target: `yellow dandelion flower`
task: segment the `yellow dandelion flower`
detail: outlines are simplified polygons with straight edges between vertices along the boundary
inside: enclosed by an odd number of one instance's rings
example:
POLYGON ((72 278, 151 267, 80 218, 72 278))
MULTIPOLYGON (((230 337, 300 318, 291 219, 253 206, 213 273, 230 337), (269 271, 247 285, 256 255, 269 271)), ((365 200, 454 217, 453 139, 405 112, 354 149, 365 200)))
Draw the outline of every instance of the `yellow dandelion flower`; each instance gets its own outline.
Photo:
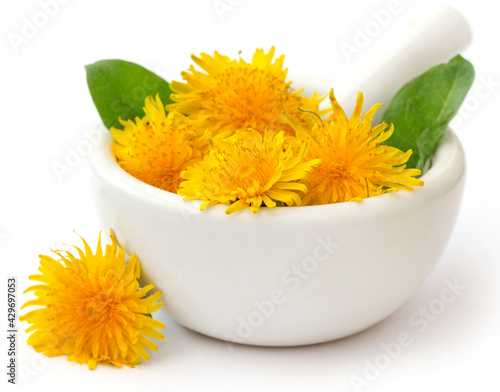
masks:
POLYGON ((141 362, 140 358, 147 361, 150 357, 145 348, 155 351, 159 347, 146 338, 163 339, 164 335, 154 329, 164 329, 164 324, 148 316, 162 307, 163 302, 157 302, 162 294, 158 292, 148 297, 144 297, 154 286, 149 284, 140 290, 138 281, 140 274, 139 259, 133 254, 126 264, 124 251, 111 233, 112 245, 107 245, 103 255, 100 234, 95 255, 83 238, 85 253, 77 246, 78 258, 67 251, 58 250, 52 251, 60 258, 57 260, 47 255, 40 255, 40 274, 30 276, 30 280, 38 281, 44 283, 27 288, 26 292, 33 291, 38 298, 26 302, 22 308, 33 306, 41 307, 20 317, 20 320, 32 324, 25 332, 36 331, 28 337, 28 344, 49 357, 67 355, 69 361, 87 364, 89 369, 94 369, 98 363, 110 363, 119 367, 126 365, 132 367, 141 362))
POLYGON ((306 186, 296 181, 306 178, 312 170, 313 166, 320 163, 318 159, 302 162, 305 152, 305 145, 299 154, 294 154, 293 139, 286 139, 283 131, 278 133, 271 131, 266 131, 263 135, 255 130, 247 132, 241 132, 228 139, 214 142, 210 152, 203 161, 190 167, 185 172, 181 173, 181 177, 187 180, 181 183, 178 193, 188 199, 197 199, 205 201, 200 208, 202 210, 207 206, 218 203, 231 205, 226 209, 227 215, 249 207, 252 212, 256 213, 261 205, 273 208, 279 202, 289 205, 301 205, 301 198, 298 192, 307 192, 306 186))
POLYGON ((302 181, 307 187, 309 191, 303 199, 303 204, 326 204, 356 200, 360 201, 365 198, 400 189, 412 191, 414 187, 422 186, 424 181, 414 178, 422 173, 417 169, 408 169, 405 164, 412 153, 412 149, 405 152, 381 143, 389 139, 395 129, 392 124, 389 130, 384 132, 388 125, 383 123, 372 128, 372 119, 381 104, 375 104, 365 115, 361 114, 363 103, 363 93, 358 93, 357 101, 352 116, 348 120, 343 110, 335 98, 331 89, 330 96, 333 111, 327 119, 322 121, 318 117, 315 125, 310 130, 305 132, 292 118, 288 117, 289 121, 300 134, 300 138, 308 142, 309 147, 307 152, 306 159, 321 159, 322 163, 313 169, 312 174, 302 181))
POLYGON ((300 111, 299 107, 306 110, 317 110, 321 100, 316 93, 311 98, 301 97, 302 91, 292 92, 291 83, 286 81, 287 69, 283 69, 284 55, 280 56, 273 63, 274 47, 266 54, 261 48, 256 51, 250 64, 242 59, 232 60, 215 52, 213 57, 202 53, 200 57, 192 56, 193 61, 206 72, 196 71, 192 64, 188 72, 181 73, 185 83, 173 81, 170 86, 175 93, 171 97, 176 103, 167 106, 167 110, 176 110, 189 116, 199 130, 211 129, 214 134, 225 132, 231 134, 238 130, 246 131, 249 127, 262 133, 268 126, 277 132, 282 130, 289 134, 293 134, 293 130, 280 114, 285 110, 302 125, 313 125, 310 117, 300 111))
POLYGON ((179 113, 171 112, 167 115, 158 94, 154 101, 152 97, 146 98, 144 110, 145 114, 144 118, 136 118, 135 122, 131 120, 125 121, 120 120, 125 129, 110 128, 114 138, 113 149, 119 165, 131 175, 146 183, 170 192, 176 193, 181 180, 179 174, 189 166, 201 160, 203 156, 208 150, 209 133, 199 133, 191 125, 188 119, 179 113))

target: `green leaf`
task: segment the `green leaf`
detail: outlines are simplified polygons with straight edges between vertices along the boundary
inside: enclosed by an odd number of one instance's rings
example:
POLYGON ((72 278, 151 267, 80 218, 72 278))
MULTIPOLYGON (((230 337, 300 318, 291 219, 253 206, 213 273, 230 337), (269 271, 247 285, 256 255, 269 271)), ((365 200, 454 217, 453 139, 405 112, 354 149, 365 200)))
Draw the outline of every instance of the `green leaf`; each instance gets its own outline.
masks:
POLYGON ((412 149, 413 153, 406 166, 422 170, 436 150, 443 135, 449 123, 458 111, 464 99, 474 80, 474 69, 471 63, 458 55, 452 59, 448 63, 437 65, 409 82, 401 88, 391 101, 383 116, 383 121, 394 124, 394 133, 386 143, 403 151, 412 149))
POLYGON ((164 105, 172 103, 170 97, 171 91, 167 82, 152 72, 134 63, 121 60, 103 60, 86 66, 87 81, 91 95, 102 120, 108 128, 113 127, 122 128, 117 118, 121 117, 124 120, 133 119, 137 116, 142 118, 144 114, 143 109, 146 96, 155 96, 158 92, 164 105))

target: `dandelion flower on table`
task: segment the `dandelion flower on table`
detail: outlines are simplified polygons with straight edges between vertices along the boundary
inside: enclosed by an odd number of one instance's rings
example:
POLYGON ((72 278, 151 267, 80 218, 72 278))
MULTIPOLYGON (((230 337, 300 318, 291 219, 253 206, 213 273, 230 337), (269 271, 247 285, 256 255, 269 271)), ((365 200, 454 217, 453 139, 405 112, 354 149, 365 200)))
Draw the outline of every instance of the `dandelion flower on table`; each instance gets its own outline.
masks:
POLYGON ((348 119, 331 91, 329 96, 333 111, 329 117, 322 121, 317 116, 311 115, 317 121, 312 128, 306 129, 285 114, 291 124, 297 131, 300 138, 309 144, 305 159, 321 159, 321 165, 314 167, 311 175, 300 181, 308 187, 308 192, 303 199, 303 204, 326 204, 350 201, 360 201, 365 198, 400 189, 412 191, 414 187, 423 186, 423 181, 414 177, 421 174, 420 169, 406 168, 406 164, 413 150, 405 152, 391 146, 381 144, 390 138, 394 130, 393 124, 386 132, 387 124, 382 123, 372 128, 372 119, 381 104, 374 105, 366 114, 362 115, 363 93, 358 93, 357 101, 352 116, 348 119))
POLYGON ((58 260, 46 255, 40 255, 40 274, 30 276, 30 280, 43 283, 28 288, 26 292, 33 291, 37 298, 26 302, 22 308, 33 306, 41 307, 20 317, 20 320, 32 324, 25 332, 33 332, 28 339, 28 343, 38 351, 50 357, 67 355, 69 361, 87 364, 89 369, 94 369, 98 363, 110 363, 119 367, 126 365, 132 367, 141 362, 140 358, 147 361, 150 357, 145 348, 156 351, 158 346, 146 338, 163 339, 164 335, 156 330, 164 328, 164 324, 148 316, 162 307, 163 302, 158 302, 162 294, 158 292, 149 296, 144 296, 155 287, 151 284, 139 289, 140 266, 138 258, 133 254, 126 264, 124 250, 118 245, 115 237, 111 233, 112 245, 106 245, 105 253, 102 252, 100 234, 95 255, 83 238, 84 251, 75 246, 78 255, 74 256, 70 251, 55 250, 58 260))
POLYGON ((178 113, 172 112, 167 114, 158 94, 155 99, 151 97, 146 97, 144 110, 145 115, 142 119, 137 117, 134 121, 120 121, 124 127, 124 130, 110 128, 114 139, 113 148, 114 153, 120 166, 131 175, 148 184, 170 192, 176 193, 181 180, 179 174, 189 166, 201 160, 203 156, 208 150, 208 141, 210 136, 209 132, 199 132, 193 128, 188 118, 178 113))
POLYGON ((188 115, 199 130, 211 129, 214 134, 231 134, 238 130, 246 131, 249 127, 263 133, 267 127, 277 132, 282 130, 291 135, 294 131, 280 114, 284 110, 303 126, 312 125, 312 119, 298 108, 306 110, 318 110, 318 105, 321 100, 316 93, 310 98, 301 96, 302 91, 292 92, 291 82, 286 82, 287 70, 283 69, 284 55, 273 60, 275 50, 273 46, 267 54, 261 49, 257 49, 250 64, 243 59, 233 60, 216 52, 212 56, 203 53, 200 57, 192 56, 193 61, 206 72, 198 71, 191 65, 188 72, 182 72, 183 82, 172 81, 170 87, 175 93, 171 97, 176 103, 167 106, 167 110, 175 110, 188 115))
POLYGON ((180 175, 185 181, 181 183, 178 193, 188 199, 197 199, 205 201, 200 208, 202 210, 207 206, 214 204, 230 204, 225 213, 230 214, 249 207, 252 212, 256 213, 262 205, 273 208, 280 202, 290 206, 301 204, 301 193, 307 193, 307 187, 297 181, 307 177, 315 165, 321 163, 317 158, 303 163, 303 158, 305 154, 305 144, 298 155, 294 153, 294 138, 286 139, 283 131, 278 133, 269 130, 262 134, 254 130, 247 132, 241 132, 230 138, 214 142, 210 152, 201 162, 190 167, 180 175))

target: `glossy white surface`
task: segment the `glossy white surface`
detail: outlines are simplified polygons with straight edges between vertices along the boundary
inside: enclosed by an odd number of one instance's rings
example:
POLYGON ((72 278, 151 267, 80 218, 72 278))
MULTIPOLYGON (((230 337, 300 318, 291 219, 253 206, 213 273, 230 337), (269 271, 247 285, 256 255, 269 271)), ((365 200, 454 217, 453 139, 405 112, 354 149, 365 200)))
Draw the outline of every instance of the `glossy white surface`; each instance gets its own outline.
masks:
POLYGON ((218 205, 199 212, 200 201, 183 201, 181 196, 158 189, 141 182, 122 170, 115 161, 110 146, 111 138, 104 138, 91 157, 93 197, 103 228, 111 228, 127 252, 136 254, 141 258, 144 282, 152 282, 166 294, 166 310, 173 319, 189 328, 216 338, 252 345, 291 346, 324 342, 356 333, 378 322, 396 310, 421 284, 440 256, 450 236, 458 213, 463 191, 465 165, 462 147, 453 133, 449 132, 438 152, 431 170, 423 176, 425 186, 412 192, 398 192, 367 199, 360 203, 268 209, 263 207, 256 215, 247 210, 227 217, 225 207, 218 205))

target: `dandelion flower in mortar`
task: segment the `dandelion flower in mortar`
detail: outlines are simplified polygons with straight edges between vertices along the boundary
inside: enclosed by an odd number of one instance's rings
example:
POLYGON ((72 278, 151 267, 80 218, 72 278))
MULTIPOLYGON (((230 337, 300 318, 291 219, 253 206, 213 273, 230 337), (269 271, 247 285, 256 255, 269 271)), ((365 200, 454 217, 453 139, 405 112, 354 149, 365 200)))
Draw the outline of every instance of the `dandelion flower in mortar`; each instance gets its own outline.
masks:
POLYGON ((197 71, 191 64, 189 71, 181 74, 186 83, 174 81, 169 84, 174 94, 170 96, 176 103, 166 106, 167 110, 175 110, 188 115, 199 130, 209 129, 214 133, 232 134, 239 129, 245 131, 249 128, 263 133, 267 127, 276 132, 284 131, 288 134, 293 134, 293 130, 281 115, 282 110, 286 110, 293 118, 303 126, 312 125, 312 120, 299 109, 310 110, 318 110, 318 104, 322 100, 316 93, 310 98, 301 96, 302 90, 293 93, 291 83, 286 81, 287 69, 283 69, 284 55, 273 60, 275 50, 273 46, 267 54, 260 48, 255 51, 251 64, 242 59, 234 60, 215 52, 213 56, 202 53, 200 57, 192 56, 193 61, 206 72, 197 71))
POLYGON ((308 192, 306 186, 297 182, 309 175, 315 165, 321 164, 319 159, 313 159, 302 163, 305 152, 305 144, 298 153, 295 144, 299 141, 294 138, 285 138, 284 131, 277 133, 267 129, 263 135, 255 130, 247 132, 240 132, 229 138, 214 142, 208 155, 201 162, 190 167, 180 175, 185 181, 181 183, 178 193, 188 199, 197 199, 205 201, 200 208, 202 210, 207 206, 214 204, 230 204, 225 213, 232 214, 248 207, 252 212, 256 213, 262 205, 273 208, 279 203, 290 205, 301 205, 300 193, 308 192))
POLYGON ((163 339, 163 335, 156 329, 163 329, 165 325, 149 316, 162 307, 163 302, 158 302, 162 294, 158 292, 147 297, 144 296, 155 287, 151 284, 139 289, 140 266, 138 258, 133 254, 126 264, 124 251, 119 245, 111 233, 112 245, 106 245, 106 251, 102 252, 100 234, 95 255, 83 238, 84 251, 77 247, 78 257, 68 251, 58 250, 53 251, 60 259, 40 254, 40 274, 30 276, 31 280, 43 283, 29 287, 25 292, 34 291, 37 298, 26 302, 22 308, 33 306, 41 307, 19 317, 31 325, 25 332, 33 332, 28 339, 28 343, 38 351, 50 357, 67 355, 69 361, 87 364, 89 369, 94 369, 98 363, 110 363, 119 367, 126 365, 131 367, 150 357, 145 348, 155 351, 159 347, 146 338, 163 339))
POLYGON ((317 120, 312 128, 306 129, 285 113, 292 127, 297 131, 298 137, 308 144, 306 159, 320 159, 322 164, 314 167, 311 174, 300 182, 308 187, 308 192, 303 198, 303 205, 327 204, 350 201, 360 201, 365 198, 400 189, 412 191, 414 187, 423 186, 423 181, 414 177, 420 175, 421 171, 417 169, 407 168, 405 164, 412 153, 411 149, 405 152, 391 146, 381 144, 390 138, 394 130, 393 124, 386 132, 387 124, 382 123, 372 128, 372 118, 382 104, 375 104, 366 114, 362 115, 363 94, 359 92, 354 110, 349 120, 331 90, 329 96, 333 111, 323 122, 318 116, 310 115, 317 120))
POLYGON ((171 112, 167 114, 158 93, 154 100, 151 96, 146 98, 144 110, 145 114, 143 118, 136 117, 135 121, 130 120, 126 121, 120 120, 125 129, 110 128, 114 139, 113 149, 119 165, 131 175, 148 184, 170 192, 176 193, 181 180, 180 173, 189 166, 200 161, 208 149, 209 132, 198 132, 191 124, 190 119, 176 112, 171 112))

